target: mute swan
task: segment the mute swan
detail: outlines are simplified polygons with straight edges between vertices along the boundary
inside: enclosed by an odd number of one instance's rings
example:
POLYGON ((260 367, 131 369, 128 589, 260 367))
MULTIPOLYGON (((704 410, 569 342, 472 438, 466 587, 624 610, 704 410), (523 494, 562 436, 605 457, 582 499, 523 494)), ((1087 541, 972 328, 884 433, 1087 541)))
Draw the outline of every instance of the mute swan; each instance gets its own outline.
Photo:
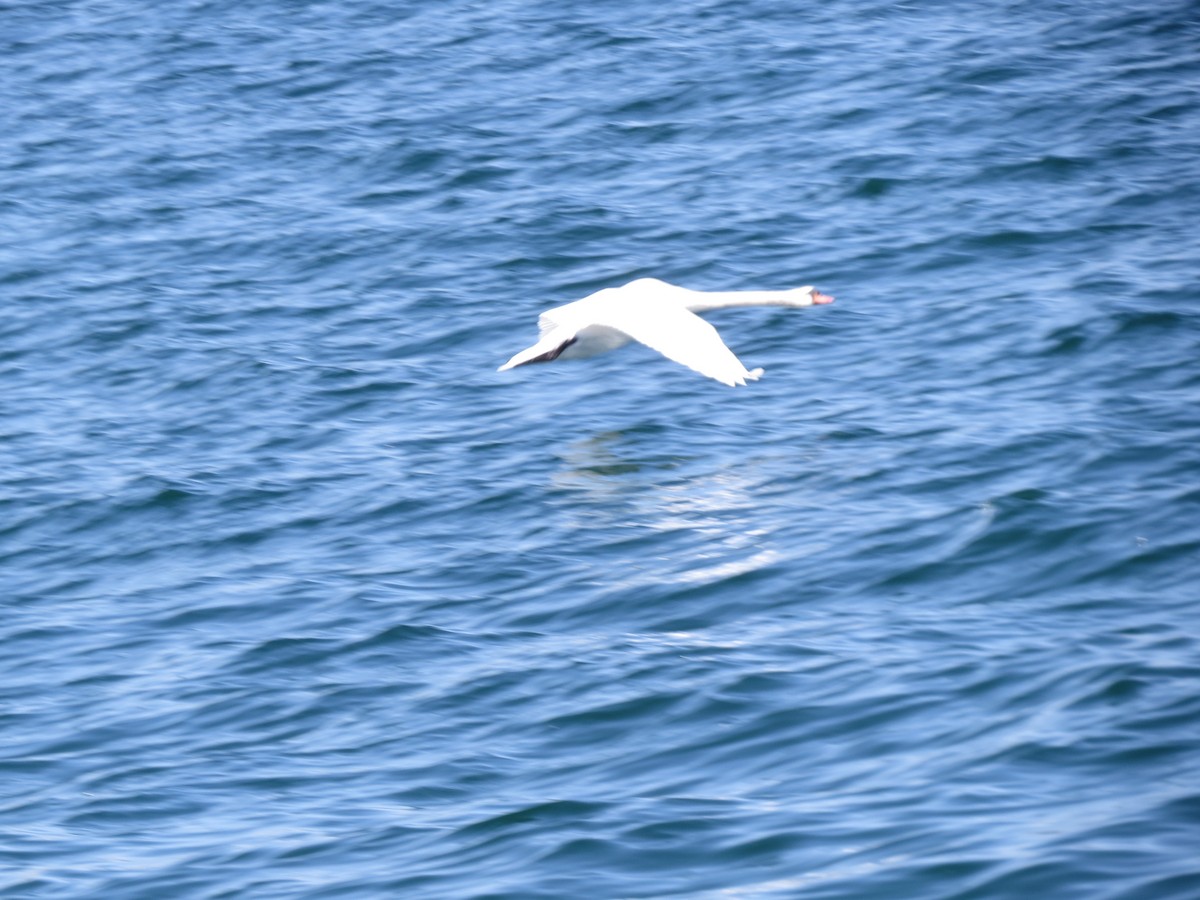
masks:
POLYGON ((782 291, 703 292, 683 288, 652 278, 640 278, 618 288, 603 289, 584 298, 543 312, 539 318, 540 340, 514 356, 497 371, 532 363, 591 357, 620 347, 634 340, 699 373, 730 386, 742 385, 763 375, 761 367, 748 371, 721 339, 715 328, 694 313, 735 306, 776 306, 803 307, 830 303, 834 300, 809 286, 782 291))

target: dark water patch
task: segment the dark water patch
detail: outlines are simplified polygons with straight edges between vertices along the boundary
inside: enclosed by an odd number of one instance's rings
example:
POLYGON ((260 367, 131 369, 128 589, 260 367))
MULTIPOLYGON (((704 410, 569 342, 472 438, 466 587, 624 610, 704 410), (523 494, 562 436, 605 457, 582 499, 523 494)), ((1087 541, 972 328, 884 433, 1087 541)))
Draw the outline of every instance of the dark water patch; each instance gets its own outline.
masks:
POLYGON ((1167 310, 1141 310, 1132 309, 1120 311, 1113 316, 1115 327, 1114 336, 1136 333, 1143 330, 1152 332, 1156 331, 1173 332, 1185 330, 1200 340, 1200 317, 1167 310))
POLYGON ((573 801, 551 801, 553 802, 535 804, 524 809, 512 811, 470 824, 461 830, 460 834, 483 834, 500 831, 509 832, 524 825, 532 823, 540 827, 558 822, 569 824, 594 816, 602 814, 606 807, 602 804, 573 801))
POLYGON ((244 674, 276 669, 281 666, 292 667, 306 667, 325 661, 334 650, 340 646, 340 641, 328 638, 276 638, 246 649, 234 664, 237 671, 244 674))

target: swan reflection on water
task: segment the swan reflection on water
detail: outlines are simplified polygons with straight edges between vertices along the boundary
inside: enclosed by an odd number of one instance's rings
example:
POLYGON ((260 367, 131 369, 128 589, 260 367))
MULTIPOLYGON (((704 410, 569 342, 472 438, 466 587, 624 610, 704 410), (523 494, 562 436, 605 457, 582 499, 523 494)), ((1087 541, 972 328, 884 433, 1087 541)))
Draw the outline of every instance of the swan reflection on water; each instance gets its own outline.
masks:
POLYGON ((563 465, 551 478, 582 544, 596 550, 611 544, 623 546, 627 559, 630 543, 645 542, 646 560, 609 575, 621 583, 695 584, 717 581, 772 565, 784 558, 769 530, 763 527, 761 511, 755 499, 762 474, 752 460, 741 468, 695 471, 697 459, 657 455, 648 446, 643 453, 631 445, 636 436, 622 431, 607 431, 568 444, 559 455, 563 465))

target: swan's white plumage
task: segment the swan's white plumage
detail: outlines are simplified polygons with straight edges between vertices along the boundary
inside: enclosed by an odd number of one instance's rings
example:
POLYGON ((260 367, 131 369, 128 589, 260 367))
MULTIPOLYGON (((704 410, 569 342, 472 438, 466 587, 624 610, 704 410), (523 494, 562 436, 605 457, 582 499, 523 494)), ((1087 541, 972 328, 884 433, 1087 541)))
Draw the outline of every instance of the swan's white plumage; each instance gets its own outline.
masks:
POLYGON ((747 370, 722 340, 714 327, 699 317, 696 312, 734 306, 778 305, 799 307, 832 302, 810 286, 787 291, 702 292, 683 288, 645 277, 621 287, 601 290, 580 300, 545 311, 539 318, 539 342, 512 357, 499 371, 533 362, 590 357, 636 341, 693 370, 730 386, 741 385, 762 375, 762 369, 747 370))

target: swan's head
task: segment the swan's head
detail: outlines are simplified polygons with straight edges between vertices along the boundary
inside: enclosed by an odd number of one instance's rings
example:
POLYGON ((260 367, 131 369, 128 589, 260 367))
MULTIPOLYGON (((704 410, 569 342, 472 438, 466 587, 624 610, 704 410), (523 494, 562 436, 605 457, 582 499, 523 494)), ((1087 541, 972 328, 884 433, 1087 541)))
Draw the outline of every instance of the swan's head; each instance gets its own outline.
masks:
POLYGON ((822 305, 834 302, 834 297, 822 293, 812 286, 807 286, 798 290, 807 294, 811 305, 822 305))

